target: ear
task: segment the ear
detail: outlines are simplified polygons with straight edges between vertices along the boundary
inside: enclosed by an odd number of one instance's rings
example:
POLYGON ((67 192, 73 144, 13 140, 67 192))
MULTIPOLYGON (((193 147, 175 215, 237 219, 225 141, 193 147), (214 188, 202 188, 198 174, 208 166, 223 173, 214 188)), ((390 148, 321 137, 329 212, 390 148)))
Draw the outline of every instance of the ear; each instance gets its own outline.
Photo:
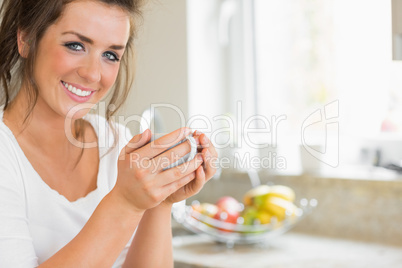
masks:
POLYGON ((23 58, 27 58, 29 50, 29 42, 28 42, 26 33, 23 31, 22 31, 19 29, 17 33, 17 37, 18 49, 19 53, 23 58))

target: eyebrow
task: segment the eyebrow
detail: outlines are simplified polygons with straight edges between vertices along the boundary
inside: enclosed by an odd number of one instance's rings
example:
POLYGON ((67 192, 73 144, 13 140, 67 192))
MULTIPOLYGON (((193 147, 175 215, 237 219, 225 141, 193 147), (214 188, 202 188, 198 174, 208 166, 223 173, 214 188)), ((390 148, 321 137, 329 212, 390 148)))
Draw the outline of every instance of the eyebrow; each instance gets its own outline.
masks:
MULTIPOLYGON (((94 41, 91 39, 85 36, 73 31, 66 31, 68 32, 63 32, 62 35, 68 34, 72 34, 77 36, 82 42, 85 42, 91 44, 91 45, 94 44, 94 41)), ((121 50, 125 48, 125 46, 121 45, 111 45, 109 48, 116 50, 121 50)))

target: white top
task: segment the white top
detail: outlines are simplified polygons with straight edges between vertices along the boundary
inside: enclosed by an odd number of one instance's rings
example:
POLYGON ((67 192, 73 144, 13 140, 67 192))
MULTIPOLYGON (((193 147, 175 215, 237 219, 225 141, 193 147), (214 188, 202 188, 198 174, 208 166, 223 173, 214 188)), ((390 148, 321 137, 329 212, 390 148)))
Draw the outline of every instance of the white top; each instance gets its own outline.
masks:
MULTIPOLYGON (((101 200, 114 186, 117 176, 117 161, 120 151, 132 137, 130 131, 121 125, 115 124, 119 140, 118 145, 109 154, 104 155, 113 143, 113 136, 111 131, 108 127, 105 118, 95 115, 89 114, 84 117, 94 128, 98 137, 100 159, 97 182, 97 188, 86 196, 75 201, 71 202, 47 185, 38 174, 27 159, 10 129, 3 122, 3 110, 1 106, 0 111, 0 267, 35 267, 53 255, 75 237, 83 227, 101 200)), ((131 239, 117 260, 113 267, 119 267, 123 264, 131 239)))

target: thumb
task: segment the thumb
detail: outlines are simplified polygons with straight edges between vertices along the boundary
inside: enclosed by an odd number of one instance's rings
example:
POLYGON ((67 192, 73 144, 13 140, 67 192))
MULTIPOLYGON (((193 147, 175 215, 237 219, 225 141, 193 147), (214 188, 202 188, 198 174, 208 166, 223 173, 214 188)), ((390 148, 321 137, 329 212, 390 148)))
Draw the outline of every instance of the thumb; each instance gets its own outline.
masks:
POLYGON ((148 129, 144 131, 144 132, 133 137, 121 151, 120 154, 120 156, 131 153, 137 149, 141 147, 150 142, 151 138, 151 131, 148 129))

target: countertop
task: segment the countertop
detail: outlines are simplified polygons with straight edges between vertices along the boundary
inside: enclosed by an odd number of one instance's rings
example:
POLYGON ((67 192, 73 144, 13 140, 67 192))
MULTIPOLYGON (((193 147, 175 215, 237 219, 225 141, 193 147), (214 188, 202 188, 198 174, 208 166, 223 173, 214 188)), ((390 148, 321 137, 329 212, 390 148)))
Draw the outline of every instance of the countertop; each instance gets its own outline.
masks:
MULTIPOLYGON (((333 177, 323 177, 319 175, 284 176, 274 175, 269 176, 260 174, 261 183, 285 185, 292 188, 296 194, 296 205, 303 198, 318 200, 318 205, 313 212, 295 226, 294 231, 327 237, 336 237, 351 240, 363 241, 398 246, 402 247, 402 180, 385 180, 382 176, 376 177, 373 172, 373 176, 367 179, 356 179, 333 177)), ((211 180, 204 187, 202 191, 193 198, 201 202, 215 203, 221 196, 229 195, 241 202, 246 191, 252 188, 247 174, 237 173, 223 173, 219 180, 211 180)), ((191 204, 192 199, 186 203, 191 204)))
POLYGON ((290 232, 274 238, 263 245, 236 245, 231 249, 227 248, 226 245, 214 242, 207 237, 199 235, 181 235, 173 237, 173 247, 175 264, 175 268, 191 268, 195 267, 200 268, 212 267, 216 268, 227 267, 234 268, 238 267, 245 268, 256 268, 260 267, 279 268, 325 268, 329 267, 350 268, 368 267, 370 268, 383 267, 392 268, 402 267, 402 247, 390 246, 381 244, 362 242, 351 240, 317 236, 294 232, 290 232))

